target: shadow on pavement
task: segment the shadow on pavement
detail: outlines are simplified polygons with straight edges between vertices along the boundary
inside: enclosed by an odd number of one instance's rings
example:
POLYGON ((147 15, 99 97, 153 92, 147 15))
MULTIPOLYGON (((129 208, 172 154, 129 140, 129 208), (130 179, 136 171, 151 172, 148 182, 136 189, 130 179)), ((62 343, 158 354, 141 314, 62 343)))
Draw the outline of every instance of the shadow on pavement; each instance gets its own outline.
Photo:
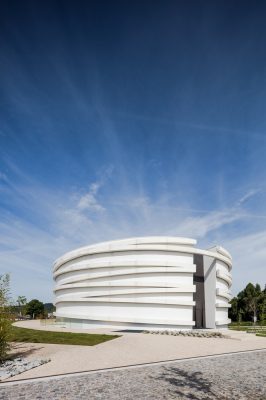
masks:
MULTIPOLYGON (((208 379, 204 378, 202 372, 195 372, 191 373, 175 367, 166 367, 161 375, 156 378, 166 382, 171 385, 170 391, 181 397, 182 399, 197 400, 206 400, 217 399, 217 394, 212 389, 212 383, 208 379)), ((221 396, 218 400, 222 400, 226 398, 221 396)))

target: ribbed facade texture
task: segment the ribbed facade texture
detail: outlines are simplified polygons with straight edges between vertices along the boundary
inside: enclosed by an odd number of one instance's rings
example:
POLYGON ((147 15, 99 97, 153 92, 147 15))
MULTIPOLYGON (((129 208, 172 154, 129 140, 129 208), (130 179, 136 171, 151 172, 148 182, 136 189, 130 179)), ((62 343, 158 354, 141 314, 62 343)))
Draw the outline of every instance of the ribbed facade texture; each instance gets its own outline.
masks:
POLYGON ((231 297, 229 289, 231 285, 231 258, 228 252, 220 247, 214 247, 208 250, 202 250, 195 247, 196 241, 192 239, 173 237, 142 237, 102 243, 81 248, 68 253, 57 260, 54 265, 55 294, 56 316, 69 323, 74 327, 105 327, 127 329, 181 329, 226 327, 229 321, 228 316, 229 301, 231 297))

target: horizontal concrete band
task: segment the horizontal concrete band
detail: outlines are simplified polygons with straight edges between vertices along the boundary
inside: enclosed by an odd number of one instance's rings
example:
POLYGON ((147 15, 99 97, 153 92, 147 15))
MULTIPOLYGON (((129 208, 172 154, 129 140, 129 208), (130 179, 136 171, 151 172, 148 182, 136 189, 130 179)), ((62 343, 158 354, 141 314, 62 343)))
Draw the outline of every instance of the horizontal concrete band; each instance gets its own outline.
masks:
POLYGON ((130 246, 146 245, 151 245, 155 244, 156 246, 161 245, 179 245, 192 247, 197 244, 196 240, 188 238, 168 237, 156 237, 142 237, 123 239, 104 242, 82 247, 67 253, 62 256, 55 261, 54 266, 62 262, 65 263, 67 259, 71 260, 72 259, 80 256, 86 254, 95 254, 104 252, 109 251, 113 252, 114 249, 130 248, 130 246))
POLYGON ((71 314, 66 314, 59 312, 58 314, 56 311, 56 317, 69 319, 88 320, 97 321, 102 322, 100 321, 113 322, 119 323, 121 322, 137 324, 142 324, 147 325, 151 324, 158 325, 162 325, 185 326, 194 326, 196 321, 186 320, 188 321, 180 320, 172 320, 162 319, 142 318, 122 317, 117 318, 116 316, 102 316, 98 317, 87 315, 85 316, 81 314, 75 314, 74 316, 71 314))
POLYGON ((121 243, 109 244, 105 246, 103 245, 98 247, 96 246, 89 246, 75 250, 66 254, 57 260, 54 265, 54 272, 62 265, 71 260, 80 258, 85 256, 98 254, 111 253, 115 253, 135 251, 155 251, 174 252, 205 255, 223 261, 231 270, 232 266, 231 259, 224 253, 206 250, 197 249, 191 246, 184 246, 168 244, 141 244, 123 245, 121 240, 121 243))
MULTIPOLYGON (((215 246, 215 250, 219 253, 226 257, 227 258, 232 261, 232 258, 230 254, 227 250, 220 246, 215 246)), ((211 251, 213 250, 209 249, 207 250, 211 251)))
POLYGON ((80 282, 86 280, 94 280, 102 278, 118 277, 129 276, 135 276, 142 274, 146 274, 146 275, 150 274, 154 276, 156 274, 160 273, 165 275, 168 273, 173 274, 171 273, 176 273, 180 274, 184 273, 188 273, 192 274, 196 271, 196 267, 179 268, 173 267, 158 267, 154 270, 140 267, 130 271, 118 271, 120 272, 111 271, 95 274, 87 273, 69 277, 70 278, 63 278, 65 283, 71 283, 80 282))
POLYGON ((168 300, 164 299, 151 299, 143 298, 139 299, 133 298, 114 298, 109 296, 105 296, 93 298, 76 298, 71 296, 67 298, 58 298, 55 302, 55 304, 70 302, 73 303, 109 303, 107 304, 116 303, 121 303, 144 304, 154 304, 165 305, 186 306, 195 306, 195 301, 168 300))
POLYGON ((224 291, 218 288, 216 290, 216 294, 221 297, 223 297, 229 300, 231 300, 233 296, 232 295, 231 293, 224 291))
POLYGON ((97 249, 106 248, 111 248, 115 246, 136 245, 147 244, 166 245, 164 244, 171 245, 175 245, 179 244, 180 245, 193 246, 197 244, 196 240, 191 238, 166 236, 147 236, 143 237, 137 237, 113 240, 105 242, 97 243, 89 246, 89 247, 97 249))
POLYGON ((231 304, 227 303, 216 303, 216 308, 231 308, 231 304))
MULTIPOLYGON (((82 293, 82 296, 90 297, 103 296, 121 295, 126 294, 126 295, 131 294, 135 295, 142 294, 153 294, 160 293, 164 294, 173 293, 193 293, 196 289, 195 285, 187 287, 175 287, 167 288, 163 287, 155 288, 138 288, 130 289, 126 288, 122 289, 116 289, 116 286, 112 286, 106 285, 107 290, 90 291, 88 287, 88 292, 77 292, 78 297, 82 293)), ((80 288, 80 286, 73 284, 74 285, 61 286, 55 287, 57 288, 53 291, 57 293, 57 297, 63 296, 67 295, 63 293, 61 295, 60 292, 66 291, 69 289, 80 288)), ((87 288, 87 284, 84 284, 83 288, 87 288)))
POLYGON ((220 320, 216 321, 216 325, 220 325, 218 326, 225 325, 229 325, 227 324, 231 323, 231 319, 227 319, 225 320, 220 320))
POLYGON ((147 268, 147 271, 152 268, 156 268, 156 270, 161 267, 175 268, 184 269, 189 269, 189 272, 195 272, 196 268, 196 264, 186 263, 182 263, 172 262, 167 260, 161 261, 141 260, 141 262, 137 259, 133 260, 127 260, 121 261, 117 260, 115 261, 107 260, 99 262, 92 260, 81 263, 75 263, 74 265, 66 266, 63 264, 54 274, 54 278, 60 275, 66 274, 73 271, 92 270, 104 268, 112 269, 119 268, 134 268, 139 269, 140 267, 147 268))
POLYGON ((225 281, 229 286, 230 288, 232 284, 232 281, 231 276, 228 275, 224 273, 219 270, 217 270, 216 273, 217 277, 225 281))

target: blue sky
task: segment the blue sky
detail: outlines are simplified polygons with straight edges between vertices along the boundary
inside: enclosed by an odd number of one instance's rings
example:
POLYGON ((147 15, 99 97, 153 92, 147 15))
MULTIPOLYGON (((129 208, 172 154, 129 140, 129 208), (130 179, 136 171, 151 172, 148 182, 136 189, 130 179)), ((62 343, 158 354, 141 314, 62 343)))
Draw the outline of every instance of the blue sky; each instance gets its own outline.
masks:
POLYGON ((13 296, 24 295, 29 299, 36 297, 44 301, 52 300, 52 262, 63 253, 80 246, 106 240, 141 235, 171 235, 194 237, 202 248, 218 244, 227 248, 234 258, 233 293, 237 293, 250 281, 265 285, 266 245, 266 51, 266 4, 262 1, 144 1, 140 2, 110 1, 1 1, 0 9, 0 272, 10 272, 13 296))

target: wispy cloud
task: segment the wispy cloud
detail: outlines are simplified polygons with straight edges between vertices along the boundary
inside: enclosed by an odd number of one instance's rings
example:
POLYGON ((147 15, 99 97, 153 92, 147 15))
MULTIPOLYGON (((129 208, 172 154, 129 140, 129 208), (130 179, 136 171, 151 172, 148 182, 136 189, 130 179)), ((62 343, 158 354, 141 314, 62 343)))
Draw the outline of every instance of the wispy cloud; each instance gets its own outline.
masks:
POLYGON ((86 210, 99 212, 100 211, 104 211, 105 209, 98 201, 96 197, 101 185, 99 182, 94 182, 96 183, 91 184, 89 188, 89 191, 81 197, 77 205, 77 208, 82 211, 86 210))
MULTIPOLYGON (((190 235, 199 239, 203 238, 211 232, 211 231, 219 229, 231 223, 239 220, 242 218, 242 214, 234 209, 229 210, 221 211, 212 211, 207 213, 203 216, 190 216, 183 221, 178 227, 180 234, 186 235, 190 235)), ((175 231, 169 232, 172 234, 177 234, 177 230, 173 230, 175 231)))
MULTIPOLYGON (((108 11, 108 32, 92 22, 103 11, 101 6, 62 10, 37 6, 28 14, 14 8, 15 24, 8 25, 10 10, 6 8, 1 15, 1 62, 0 185, 0 269, 11 272, 14 292, 48 300, 52 292, 51 266, 55 258, 76 247, 100 241, 139 235, 184 235, 199 239, 199 247, 217 243, 226 246, 233 253, 236 271, 253 259, 252 273, 258 272, 259 279, 265 246, 264 242, 266 191, 263 185, 265 181, 265 94, 263 90, 264 70, 258 67, 258 55, 264 53, 263 33, 265 29, 263 14, 253 10, 244 14, 260 31, 245 29, 246 18, 231 19, 232 28, 239 33, 232 42, 224 30, 224 25, 220 20, 228 9, 214 7, 204 21, 206 29, 202 30, 202 20, 182 6, 174 13, 172 7, 163 9, 167 18, 161 18, 160 7, 152 7, 149 28, 137 11, 128 14, 128 23, 124 24, 124 9, 108 11), (175 23, 186 19, 188 14, 198 35, 187 35, 187 23, 175 23), (208 54, 203 63, 197 63, 197 54, 208 54), (188 42, 177 41, 176 37, 186 37, 188 42), (133 28, 138 24, 138 35, 133 28), (48 19, 51 29, 46 29, 48 19)), ((248 266, 240 280, 250 279, 248 266)))
POLYGON ((6 174, 0 171, 0 181, 7 181, 7 177, 6 174))
MULTIPOLYGON (((49 301, 52 297, 52 265, 54 260, 65 252, 77 247, 101 241, 141 235, 172 235, 192 237, 207 245, 214 241, 213 233, 219 232, 220 244, 228 247, 239 266, 237 271, 238 282, 250 278, 247 259, 252 260, 257 264, 263 262, 265 242, 265 231, 253 235, 243 234, 229 241, 225 231, 233 224, 240 223, 252 217, 241 207, 249 198, 258 192, 254 190, 249 192, 238 201, 237 206, 220 210, 212 210, 187 207, 172 201, 163 193, 152 198, 141 186, 141 190, 121 184, 119 192, 112 190, 112 179, 117 177, 112 167, 107 167, 87 186, 88 190, 80 191, 70 188, 68 192, 45 187, 18 170, 20 184, 15 184, 7 176, 9 183, 4 193, 5 200, 12 206, 11 211, 2 207, 2 216, 0 224, 0 244, 1 264, 4 268, 4 272, 12 273, 12 284, 14 288, 14 295, 24 294, 30 297, 38 297, 49 301), (240 280, 239 268, 242 264, 246 266, 240 280), (15 212, 20 209, 19 215, 15 212), (102 191, 106 196, 101 196, 102 191)), ((13 174, 17 168, 13 168, 13 174)), ((259 272, 259 278, 263 278, 259 272)))
POLYGON ((263 131, 250 131, 237 129, 233 129, 230 127, 207 124, 197 123, 193 123, 189 121, 175 119, 173 115, 164 118, 142 114, 131 113, 112 109, 108 108, 110 109, 106 109, 106 113, 110 115, 115 116, 122 118, 126 118, 133 119, 140 121, 150 122, 156 124, 160 124, 186 128, 188 128, 208 133, 209 132, 217 132, 229 135, 245 136, 246 135, 251 134, 259 138, 265 139, 265 135, 263 131))
POLYGON ((241 205, 262 191, 262 189, 260 188, 258 189, 252 189, 250 190, 246 193, 238 200, 237 205, 239 206, 241 205))
POLYGON ((101 174, 100 178, 96 181, 89 185, 89 190, 84 194, 80 197, 77 203, 77 209, 81 211, 81 212, 85 211, 89 211, 100 212, 105 211, 105 209, 102 204, 101 205, 97 197, 99 191, 112 174, 113 170, 113 166, 111 164, 110 166, 104 169, 101 173, 101 174))

